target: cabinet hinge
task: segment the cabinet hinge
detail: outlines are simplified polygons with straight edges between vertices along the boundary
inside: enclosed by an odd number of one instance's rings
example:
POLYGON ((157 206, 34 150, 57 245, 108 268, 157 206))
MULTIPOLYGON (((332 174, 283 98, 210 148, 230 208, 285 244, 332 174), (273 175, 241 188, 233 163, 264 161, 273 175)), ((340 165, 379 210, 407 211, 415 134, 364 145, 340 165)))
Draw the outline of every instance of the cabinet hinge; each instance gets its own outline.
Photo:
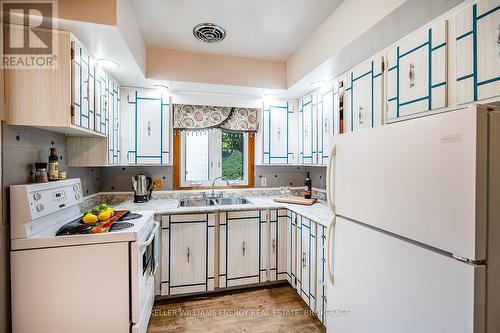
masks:
POLYGON ((75 56, 74 48, 71 48, 70 50, 70 54, 71 60, 73 60, 75 56))
POLYGON ((382 60, 381 65, 381 72, 383 73, 385 70, 385 62, 386 61, 382 60))
POLYGON ((70 109, 71 117, 74 117, 75 115, 74 105, 71 105, 70 109))

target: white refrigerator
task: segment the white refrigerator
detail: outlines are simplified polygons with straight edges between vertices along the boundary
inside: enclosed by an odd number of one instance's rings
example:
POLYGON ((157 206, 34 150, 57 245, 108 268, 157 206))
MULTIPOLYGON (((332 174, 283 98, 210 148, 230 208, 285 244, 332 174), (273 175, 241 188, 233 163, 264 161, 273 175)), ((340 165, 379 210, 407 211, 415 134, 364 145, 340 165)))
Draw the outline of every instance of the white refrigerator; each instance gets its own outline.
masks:
POLYGON ((327 287, 327 333, 500 333, 500 114, 498 110, 481 106, 474 106, 335 137, 328 172, 328 194, 331 208, 335 215, 328 233, 328 258, 327 269, 330 280, 327 287))

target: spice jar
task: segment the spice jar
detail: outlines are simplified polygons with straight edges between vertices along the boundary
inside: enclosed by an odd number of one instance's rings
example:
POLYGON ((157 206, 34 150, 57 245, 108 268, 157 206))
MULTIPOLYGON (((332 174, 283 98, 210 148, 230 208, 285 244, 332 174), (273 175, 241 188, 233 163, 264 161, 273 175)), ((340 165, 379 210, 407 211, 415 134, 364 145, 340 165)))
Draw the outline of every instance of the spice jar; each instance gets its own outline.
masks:
POLYGON ((47 163, 35 163, 35 167, 34 182, 37 183, 44 183, 48 182, 47 165, 47 163))

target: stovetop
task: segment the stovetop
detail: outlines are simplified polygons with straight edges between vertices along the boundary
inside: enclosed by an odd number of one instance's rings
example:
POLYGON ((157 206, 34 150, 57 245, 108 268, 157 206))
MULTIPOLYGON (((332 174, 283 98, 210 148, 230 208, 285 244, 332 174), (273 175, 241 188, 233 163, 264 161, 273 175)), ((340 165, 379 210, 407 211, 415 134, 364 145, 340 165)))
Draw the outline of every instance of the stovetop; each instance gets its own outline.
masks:
MULTIPOLYGON (((81 234, 92 234, 92 229, 95 225, 84 224, 80 217, 64 225, 57 231, 56 236, 80 235, 81 234)), ((128 212, 112 224, 108 232, 113 232, 125 230, 134 226, 134 223, 124 221, 131 221, 142 218, 142 214, 128 212)))

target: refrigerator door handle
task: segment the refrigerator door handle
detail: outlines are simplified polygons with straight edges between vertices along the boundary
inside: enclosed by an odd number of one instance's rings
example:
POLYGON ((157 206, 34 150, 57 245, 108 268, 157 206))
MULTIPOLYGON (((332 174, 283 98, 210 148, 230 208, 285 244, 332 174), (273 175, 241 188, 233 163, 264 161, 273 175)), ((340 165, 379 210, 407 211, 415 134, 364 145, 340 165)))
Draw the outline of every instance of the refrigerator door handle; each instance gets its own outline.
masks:
POLYGON ((327 232, 327 236, 326 243, 327 241, 326 256, 326 262, 328 277, 329 280, 332 285, 334 284, 334 273, 332 272, 332 268, 330 263, 331 261, 331 236, 332 230, 334 230, 336 222, 336 216, 334 215, 328 227, 327 232))
POLYGON ((332 177, 332 171, 334 171, 333 162, 333 160, 336 154, 336 144, 334 144, 328 158, 328 161, 326 175, 327 199, 327 203, 331 211, 335 214, 335 204, 333 203, 332 196, 334 185, 331 181, 335 179, 333 178, 332 177))

